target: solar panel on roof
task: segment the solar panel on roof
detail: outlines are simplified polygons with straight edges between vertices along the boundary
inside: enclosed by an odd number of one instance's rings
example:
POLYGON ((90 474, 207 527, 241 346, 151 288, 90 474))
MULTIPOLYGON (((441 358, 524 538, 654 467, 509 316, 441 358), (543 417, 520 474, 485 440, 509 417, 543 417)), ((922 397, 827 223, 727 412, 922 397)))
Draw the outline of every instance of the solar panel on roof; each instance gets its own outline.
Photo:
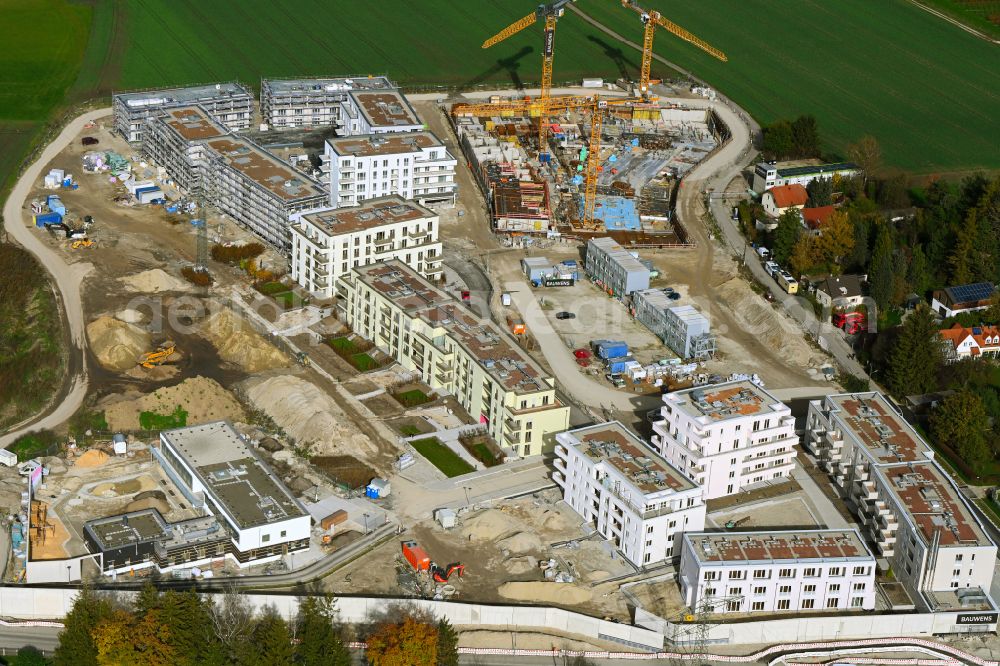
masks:
POLYGON ((962 303, 986 300, 990 298, 994 290, 993 284, 986 282, 951 287, 949 290, 956 302, 962 303))

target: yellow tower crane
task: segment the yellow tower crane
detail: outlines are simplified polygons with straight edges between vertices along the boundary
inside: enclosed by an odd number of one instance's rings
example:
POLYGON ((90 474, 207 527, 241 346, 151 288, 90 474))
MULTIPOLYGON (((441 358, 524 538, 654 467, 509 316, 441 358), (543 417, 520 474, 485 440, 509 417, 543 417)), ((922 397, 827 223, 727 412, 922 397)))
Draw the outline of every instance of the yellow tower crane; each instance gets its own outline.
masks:
POLYGON ((648 98, 649 92, 650 71, 653 52, 654 33, 658 25, 674 35, 692 44, 721 61, 727 62, 728 58, 723 52, 713 47, 690 32, 665 18, 657 11, 643 9, 633 0, 621 0, 622 6, 639 13, 644 24, 643 48, 639 87, 639 91, 644 98, 648 98))
POLYGON ((563 14, 567 5, 577 0, 555 0, 538 5, 534 12, 524 17, 502 30, 482 44, 482 49, 487 49, 533 25, 539 20, 544 20, 544 37, 542 55, 542 73, 539 99, 542 103, 538 108, 541 112, 538 118, 538 148, 540 161, 545 159, 541 155, 547 155, 548 108, 545 102, 550 98, 552 81, 555 30, 557 21, 563 14))

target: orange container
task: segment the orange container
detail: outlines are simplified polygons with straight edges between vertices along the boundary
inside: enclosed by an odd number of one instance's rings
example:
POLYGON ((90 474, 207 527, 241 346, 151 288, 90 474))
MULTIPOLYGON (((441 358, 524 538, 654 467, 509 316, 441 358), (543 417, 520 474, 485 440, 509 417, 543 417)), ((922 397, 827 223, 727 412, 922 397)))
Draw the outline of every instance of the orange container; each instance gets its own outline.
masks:
POLYGON ((413 567, 418 571, 424 571, 429 570, 431 561, 427 553, 414 541, 406 541, 402 543, 402 554, 413 567))

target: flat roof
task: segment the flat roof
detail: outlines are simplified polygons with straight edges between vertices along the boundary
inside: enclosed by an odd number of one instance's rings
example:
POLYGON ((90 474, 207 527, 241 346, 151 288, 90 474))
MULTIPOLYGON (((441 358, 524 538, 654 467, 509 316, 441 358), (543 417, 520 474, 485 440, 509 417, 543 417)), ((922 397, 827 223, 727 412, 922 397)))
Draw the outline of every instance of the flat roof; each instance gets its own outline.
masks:
POLYGON ((417 153, 426 148, 442 146, 441 142, 433 133, 426 131, 385 134, 372 134, 328 139, 327 142, 337 155, 344 156, 364 156, 417 153))
POLYGON ((130 108, 139 108, 145 106, 157 106, 179 104, 188 104, 209 100, 243 96, 253 97, 248 89, 235 82, 223 83, 186 87, 117 93, 115 97, 122 99, 130 108))
POLYGON ((599 249, 609 256, 609 258, 618 264, 628 272, 642 272, 649 273, 649 269, 613 239, 606 236, 592 239, 588 241, 587 251, 589 252, 591 245, 599 249))
POLYGON ((693 417, 717 422, 729 419, 770 413, 788 410, 780 401, 761 387, 747 379, 681 390, 665 394, 664 399, 666 403, 677 407, 693 417))
POLYGON ((827 396, 827 400, 836 407, 845 432, 859 445, 868 451, 869 455, 880 464, 920 461, 928 459, 931 449, 907 422, 891 407, 882 394, 875 392, 858 394, 843 394, 827 396))
POLYGON ((84 527, 96 540, 101 550, 109 550, 129 545, 155 541, 168 537, 168 525, 159 512, 154 507, 133 512, 90 520, 85 523, 84 527))
POLYGON ((357 77, 330 77, 308 78, 278 79, 266 79, 261 83, 276 93, 307 92, 348 92, 354 90, 395 90, 397 86, 384 76, 359 76, 357 77))
POLYGON ((307 515, 304 509, 284 485, 244 442, 230 424, 223 420, 201 425, 165 431, 160 434, 196 473, 200 482, 206 487, 216 503, 243 529, 307 515))
POLYGON ((878 468, 879 473, 884 474, 893 492, 928 544, 933 541, 935 534, 940 535, 940 546, 985 546, 992 545, 956 488, 936 464, 930 461, 915 463, 905 463, 878 468))
POLYGON ((594 463, 604 463, 614 468, 644 493, 649 494, 666 490, 683 491, 698 487, 693 481, 663 459, 618 421, 614 421, 566 431, 563 435, 573 438, 575 447, 594 463))
POLYGON ((403 95, 396 90, 374 92, 356 91, 350 93, 353 99, 372 127, 396 127, 412 125, 422 125, 415 112, 403 95))
POLYGON ((682 536, 691 546, 691 551, 700 563, 771 563, 775 561, 832 560, 854 559, 874 561, 874 557, 868 550, 856 528, 840 530, 825 530, 758 532, 686 532, 682 536))
POLYGON ((490 321, 483 321, 401 261, 394 259, 387 262, 358 267, 351 269, 364 284, 390 299, 412 317, 419 317, 431 326, 444 328, 456 342, 472 356, 494 380, 506 389, 520 393, 535 392, 552 388, 551 378, 498 327, 490 321))
POLYGON ((849 162, 804 166, 776 167, 779 176, 786 178, 805 175, 822 174, 845 170, 861 170, 857 164, 849 162))
POLYGON ((286 201, 291 201, 318 196, 328 196, 326 192, 318 181, 296 169, 247 139, 230 134, 222 137, 208 139, 203 142, 217 153, 232 168, 242 173, 248 178, 286 201))
POLYGON ((201 106, 186 106, 170 110, 162 120, 169 127, 178 135, 187 141, 192 142, 223 136, 230 132, 213 120, 201 106))
POLYGON ((436 217, 434 212, 411 201, 407 201, 395 195, 366 200, 356 207, 328 209, 302 214, 301 219, 330 236, 360 231, 384 225, 436 217))

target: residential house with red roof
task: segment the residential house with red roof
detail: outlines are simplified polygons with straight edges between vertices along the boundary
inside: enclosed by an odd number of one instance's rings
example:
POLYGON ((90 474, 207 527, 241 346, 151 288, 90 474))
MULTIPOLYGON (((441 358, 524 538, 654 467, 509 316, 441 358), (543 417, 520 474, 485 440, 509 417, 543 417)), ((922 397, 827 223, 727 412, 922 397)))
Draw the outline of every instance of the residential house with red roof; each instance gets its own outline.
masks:
POLYGON ((808 195, 805 187, 799 184, 776 186, 766 191, 762 198, 762 204, 767 214, 772 217, 778 217, 790 208, 803 209, 808 201, 808 195))
POLYGON ((951 362, 967 358, 984 358, 995 359, 1000 358, 1000 326, 983 326, 965 327, 957 323, 950 328, 939 331, 947 362, 951 362))

